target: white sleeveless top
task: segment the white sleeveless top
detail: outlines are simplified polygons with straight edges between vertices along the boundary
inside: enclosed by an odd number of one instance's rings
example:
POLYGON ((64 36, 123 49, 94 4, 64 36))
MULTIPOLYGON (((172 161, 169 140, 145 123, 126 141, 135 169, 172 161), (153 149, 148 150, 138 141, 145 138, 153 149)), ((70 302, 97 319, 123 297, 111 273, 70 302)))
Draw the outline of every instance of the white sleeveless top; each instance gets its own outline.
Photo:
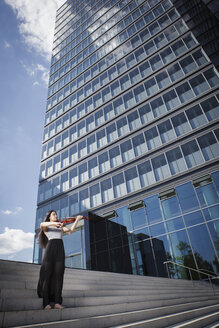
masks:
POLYGON ((44 232, 46 235, 48 239, 48 240, 55 239, 62 239, 63 231, 62 233, 62 228, 50 227, 49 226, 47 231, 44 231, 44 232))

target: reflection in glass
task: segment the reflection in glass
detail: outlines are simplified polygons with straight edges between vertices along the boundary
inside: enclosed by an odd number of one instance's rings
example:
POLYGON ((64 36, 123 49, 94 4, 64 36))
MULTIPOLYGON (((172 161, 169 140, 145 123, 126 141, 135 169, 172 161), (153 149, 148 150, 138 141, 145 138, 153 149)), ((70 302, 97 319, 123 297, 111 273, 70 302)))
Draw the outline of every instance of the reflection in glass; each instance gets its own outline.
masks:
POLYGON ((175 188, 179 199, 180 206, 183 213, 187 213, 188 212, 199 208, 199 206, 193 186, 191 182, 189 182, 187 183, 182 185, 175 188))
POLYGON ((186 226, 191 226, 196 224, 204 222, 203 221, 203 216, 201 212, 202 211, 197 211, 186 215, 184 215, 184 218, 186 226))
POLYGON ((145 208, 141 208, 133 211, 130 211, 131 216, 132 220, 133 230, 137 229, 138 228, 146 225, 146 215, 145 208))
POLYGON ((160 202, 158 198, 158 195, 154 195, 154 196, 146 198, 145 201, 146 207, 146 211, 149 224, 152 224, 163 220, 160 207, 160 202))
POLYGON ((177 230, 179 230, 185 228, 185 226, 181 216, 179 217, 177 217, 177 218, 166 221, 167 230, 170 232, 177 230))

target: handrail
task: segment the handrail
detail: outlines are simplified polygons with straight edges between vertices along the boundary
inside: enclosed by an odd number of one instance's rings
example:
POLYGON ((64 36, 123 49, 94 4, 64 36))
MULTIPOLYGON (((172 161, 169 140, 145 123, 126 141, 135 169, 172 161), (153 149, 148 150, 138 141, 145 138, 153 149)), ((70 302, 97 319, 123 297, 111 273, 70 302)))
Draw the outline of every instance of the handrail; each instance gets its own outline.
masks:
POLYGON ((203 269, 199 270, 189 267, 186 266, 172 261, 166 261, 162 263, 164 264, 171 263, 175 265, 177 265, 190 270, 195 271, 199 273, 204 274, 213 278, 219 278, 219 276, 213 276, 213 275, 200 271, 203 269))
POLYGON ((199 270, 189 267, 186 266, 172 261, 167 261, 163 262, 164 266, 165 264, 167 269, 168 274, 168 278, 170 278, 170 275, 168 265, 170 263, 175 265, 178 266, 188 269, 189 271, 190 278, 193 283, 192 273, 191 275, 191 270, 199 273, 199 277, 200 277, 200 273, 205 275, 208 276, 208 279, 212 288, 214 294, 215 296, 215 293, 212 282, 211 280, 215 279, 219 279, 219 276, 218 275, 214 276, 210 274, 204 272, 200 270, 199 270))

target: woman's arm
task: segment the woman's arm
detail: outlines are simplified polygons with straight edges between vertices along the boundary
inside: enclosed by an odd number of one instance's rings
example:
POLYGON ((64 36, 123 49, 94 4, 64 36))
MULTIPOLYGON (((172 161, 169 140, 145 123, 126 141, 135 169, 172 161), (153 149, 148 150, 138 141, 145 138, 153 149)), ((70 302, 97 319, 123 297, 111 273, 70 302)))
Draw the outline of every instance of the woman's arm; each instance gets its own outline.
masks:
POLYGON ((77 216, 75 221, 74 222, 74 223, 70 229, 66 227, 63 226, 62 229, 64 233, 68 234, 72 234, 76 228, 77 225, 79 221, 80 220, 84 217, 82 216, 77 216))
POLYGON ((58 222, 43 222, 40 224, 40 228, 44 231, 47 231, 49 226, 51 226, 62 227, 63 225, 62 223, 58 222))

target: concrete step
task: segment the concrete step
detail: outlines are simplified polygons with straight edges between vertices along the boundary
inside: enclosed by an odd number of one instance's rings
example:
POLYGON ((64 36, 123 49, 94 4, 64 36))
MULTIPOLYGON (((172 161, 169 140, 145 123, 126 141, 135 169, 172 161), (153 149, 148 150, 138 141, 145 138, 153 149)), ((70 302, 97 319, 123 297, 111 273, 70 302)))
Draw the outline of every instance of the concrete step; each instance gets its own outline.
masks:
POLYGON ((217 312, 201 316, 200 316, 197 318, 190 320, 188 320, 182 323, 169 327, 170 328, 199 328, 203 327, 208 328, 214 328, 219 327, 219 311, 217 311, 217 312))
POLYGON ((218 303, 212 305, 210 301, 205 302, 200 302, 183 304, 171 306, 166 306, 150 309, 146 309, 138 311, 121 312, 117 312, 117 306, 115 305, 107 307, 105 306, 96 307, 97 311, 96 316, 89 316, 89 310, 92 314, 92 307, 89 307, 87 311, 83 308, 77 308, 58 310, 53 310, 47 311, 43 310, 35 311, 25 311, 25 318, 23 316, 23 311, 5 312, 2 327, 27 327, 33 327, 73 328, 103 328, 112 327, 116 328, 129 327, 143 328, 148 327, 155 328, 168 327, 183 321, 191 319, 216 312, 218 308, 218 303), (21 325, 24 320, 25 319, 25 325, 21 325), (107 314, 110 310, 112 314, 107 314), (130 323, 135 323, 135 325, 131 325, 130 323))
MULTIPOLYGON (((213 326, 219 327, 218 326, 219 317, 218 316, 219 312, 215 310, 217 306, 212 305, 191 310, 173 314, 172 315, 162 316, 154 319, 144 320, 138 322, 134 322, 130 324, 126 324, 117 326, 113 326, 110 328, 146 328, 144 327, 151 328, 166 328, 166 327, 170 328, 189 327, 206 328, 206 325, 213 323, 215 324, 213 326), (190 318, 186 322, 192 325, 185 326, 178 324, 183 318, 190 318), (216 312, 211 313, 212 311, 216 312)), ((62 326, 66 328, 69 326, 62 326)))
MULTIPOLYGON (((184 293, 186 292, 180 294, 180 299, 178 292, 170 295, 166 294, 154 293, 142 295, 132 295, 108 296, 96 296, 98 295, 93 296, 77 297, 73 294, 65 298, 63 294, 63 305, 69 307, 93 306, 115 304, 136 303, 148 301, 149 302, 169 301, 173 303, 177 300, 179 300, 183 297, 187 302, 191 299, 198 301, 201 297, 203 300, 210 300, 219 299, 219 294, 218 298, 209 293, 208 292, 203 299, 202 295, 203 294, 197 293, 184 293)), ((42 299, 37 298, 36 295, 33 297, 20 298, 20 294, 13 298, 1 298, 0 303, 0 311, 6 312, 7 311, 22 311, 27 310, 42 309, 42 299)))

